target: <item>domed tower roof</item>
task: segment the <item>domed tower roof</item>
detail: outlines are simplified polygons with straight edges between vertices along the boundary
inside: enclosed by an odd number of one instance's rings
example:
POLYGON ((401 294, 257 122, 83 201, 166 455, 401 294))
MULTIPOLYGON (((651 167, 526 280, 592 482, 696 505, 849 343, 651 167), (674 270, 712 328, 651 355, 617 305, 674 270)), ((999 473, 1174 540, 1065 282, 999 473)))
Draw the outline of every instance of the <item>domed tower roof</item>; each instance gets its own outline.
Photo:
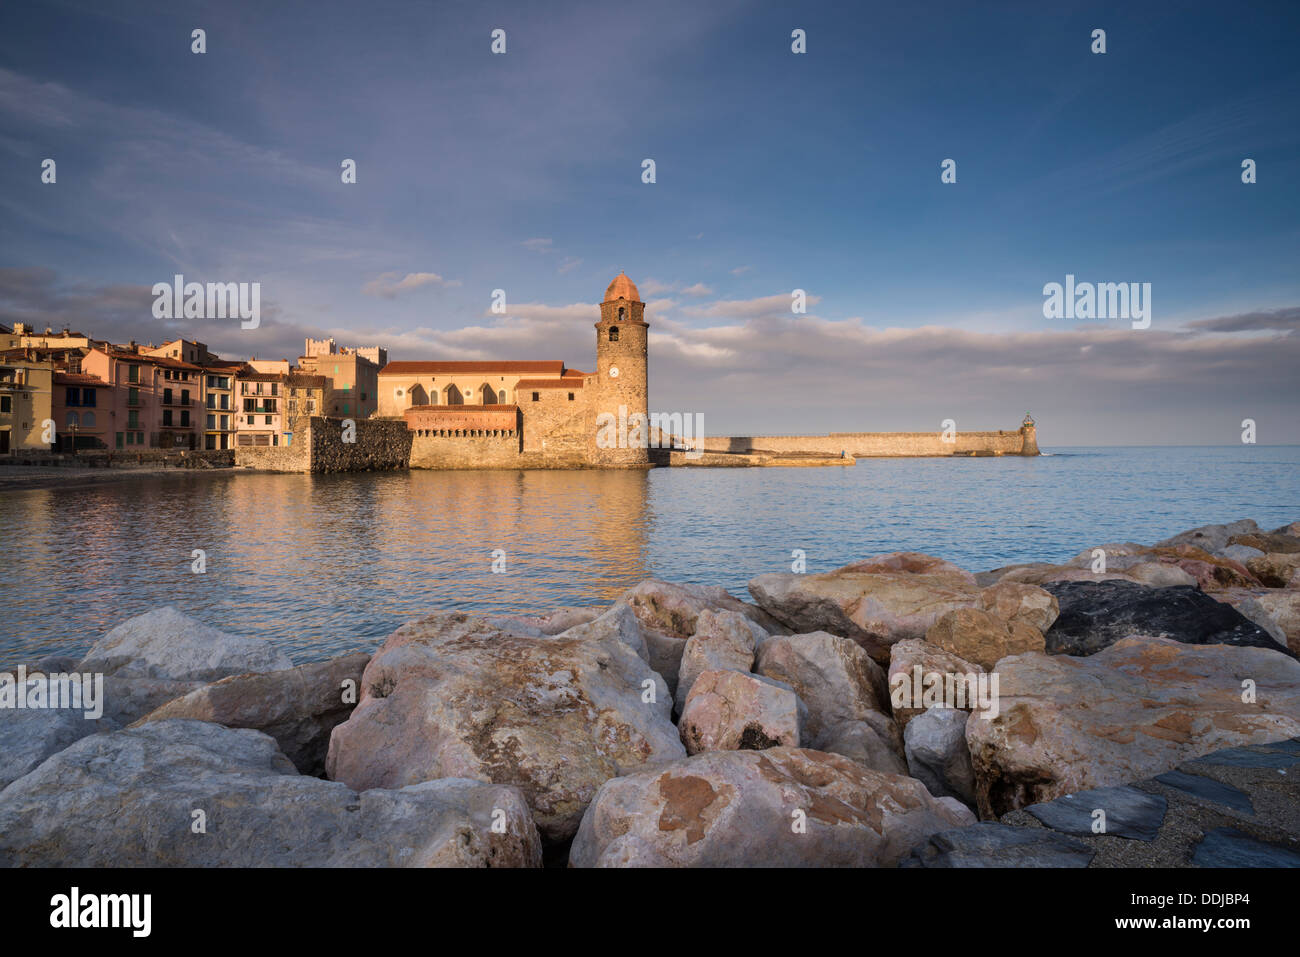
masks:
POLYGON ((637 286, 621 271, 608 286, 605 295, 606 302, 621 298, 636 302, 640 301, 637 286))

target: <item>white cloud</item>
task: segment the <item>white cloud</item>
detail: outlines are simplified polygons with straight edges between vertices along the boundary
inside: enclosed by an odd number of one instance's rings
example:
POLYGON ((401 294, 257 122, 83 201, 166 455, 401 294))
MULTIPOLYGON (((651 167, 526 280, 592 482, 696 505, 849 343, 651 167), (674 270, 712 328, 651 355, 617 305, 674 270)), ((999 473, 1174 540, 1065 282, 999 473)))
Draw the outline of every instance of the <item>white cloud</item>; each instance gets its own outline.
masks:
POLYGON ((392 300, 401 293, 428 285, 452 287, 461 285, 458 280, 446 280, 438 274, 429 272, 409 273, 402 276, 397 272, 386 272, 364 284, 362 290, 364 294, 392 300))

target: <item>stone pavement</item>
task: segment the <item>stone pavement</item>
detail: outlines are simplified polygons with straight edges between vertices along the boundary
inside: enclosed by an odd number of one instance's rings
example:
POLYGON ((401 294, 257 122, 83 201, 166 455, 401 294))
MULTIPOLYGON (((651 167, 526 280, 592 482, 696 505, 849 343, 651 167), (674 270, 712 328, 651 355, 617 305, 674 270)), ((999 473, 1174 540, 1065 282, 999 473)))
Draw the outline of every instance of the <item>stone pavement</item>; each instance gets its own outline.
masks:
POLYGON ((933 835, 899 865, 908 867, 1300 867, 1300 738, 1263 745, 1228 748, 1181 764, 1175 770, 1132 784, 1094 789, 1010 812, 996 822, 990 821, 933 835), (1104 822, 1104 833, 1093 832, 1104 822))

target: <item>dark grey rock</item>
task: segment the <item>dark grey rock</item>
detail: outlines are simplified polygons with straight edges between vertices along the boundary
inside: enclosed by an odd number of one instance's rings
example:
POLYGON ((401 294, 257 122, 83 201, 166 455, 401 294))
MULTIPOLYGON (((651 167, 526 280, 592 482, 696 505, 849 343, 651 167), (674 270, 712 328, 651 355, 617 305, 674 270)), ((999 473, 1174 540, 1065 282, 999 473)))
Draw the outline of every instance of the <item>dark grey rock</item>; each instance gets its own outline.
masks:
MULTIPOLYGON (((1200 757, 1185 763, 1182 767, 1209 766, 1223 766, 1262 769, 1288 769, 1300 764, 1300 746, 1293 749, 1286 749, 1266 745, 1229 748, 1200 757)), ((1287 741, 1282 744, 1300 744, 1300 742, 1287 741)))
POLYGON ((1051 801, 1027 806, 1025 810, 1047 826, 1063 833, 1089 836, 1093 834, 1093 813, 1097 808, 1105 811, 1105 835, 1148 841, 1155 839, 1163 822, 1168 803, 1164 797, 1146 792, 1132 786, 1118 786, 1086 790, 1051 801))
POLYGON ((950 868, 1044 867, 1049 868, 1086 867, 1095 854, 1094 850, 1081 842, 1047 829, 1006 825, 985 820, 974 825, 933 834, 926 842, 919 845, 900 863, 899 867, 950 868))
POLYGON ((1232 827, 1221 827, 1206 833, 1192 856, 1192 865, 1205 868, 1232 867, 1300 868, 1300 851, 1279 845, 1257 840, 1232 827))
POLYGON ((1143 635, 1166 638, 1189 644, 1223 644, 1266 648, 1297 659, 1297 654, 1281 646, 1266 632, 1228 604, 1220 602, 1191 585, 1155 588, 1125 581, 1070 581, 1045 583, 1042 587, 1057 598, 1061 612, 1045 636, 1046 653, 1085 656, 1095 653, 1130 635, 1143 635))
POLYGON ((1195 797, 1223 805, 1227 807, 1253 815, 1254 808, 1248 794, 1234 787, 1204 776, 1175 770, 1156 776, 1154 780, 1195 797))

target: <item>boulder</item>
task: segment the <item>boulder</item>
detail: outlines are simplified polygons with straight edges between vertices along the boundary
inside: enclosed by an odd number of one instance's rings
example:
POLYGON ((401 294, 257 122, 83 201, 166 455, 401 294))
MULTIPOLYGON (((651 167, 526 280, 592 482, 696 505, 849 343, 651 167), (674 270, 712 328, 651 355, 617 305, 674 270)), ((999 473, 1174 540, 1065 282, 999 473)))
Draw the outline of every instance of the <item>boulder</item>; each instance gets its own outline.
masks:
POLYGON ((856 641, 882 665, 888 662, 888 647, 900 640, 921 637, 947 611, 976 604, 980 590, 973 575, 945 561, 919 552, 892 553, 845 566, 835 571, 821 574, 764 574, 750 581, 748 589, 759 605, 798 634, 823 631, 856 641))
POLYGON ((909 722, 904 732, 906 760, 910 775, 924 783, 932 795, 953 797, 968 805, 975 805, 974 776, 965 731, 968 714, 963 710, 933 707, 909 722))
POLYGON ((1016 582, 1003 582, 984 588, 980 593, 976 607, 1006 622, 1021 622, 1041 632, 1046 632, 1058 616, 1059 608, 1056 598, 1049 592, 1034 585, 1016 582))
POLYGON ((169 606, 130 619, 110 631, 94 644, 79 665, 77 670, 121 678, 192 682, 209 682, 233 675, 288 670, 293 663, 267 641, 227 634, 207 626, 169 606))
MULTIPOLYGON (((1300 553, 1300 535, 1290 531, 1279 530, 1272 532, 1265 532, 1250 533, 1232 536, 1229 547, 1248 548, 1263 553, 1300 553)), ((1287 526, 1283 529, 1289 529, 1295 526, 1287 526)))
POLYGON ((735 612, 706 609, 698 615, 696 631, 686 642, 679 670, 675 698, 679 711, 683 709, 695 680, 706 670, 726 670, 749 672, 753 664, 756 640, 755 625, 747 618, 735 612))
POLYGON ((1087 657, 1027 654, 1000 661, 1000 712, 989 721, 972 714, 965 727, 982 818, 1086 789, 1131 782, 1173 769, 1181 762, 1222 748, 1273 741, 1300 734, 1300 663, 1276 651, 1223 645, 1192 645, 1164 638, 1131 637, 1087 657))
POLYGON ((781 745, 795 747, 800 745, 806 709, 790 686, 771 679, 731 670, 709 670, 699 675, 687 700, 678 725, 681 738, 688 754, 719 750, 761 750, 781 745))
POLYGON ((1286 642, 1291 651, 1300 654, 1300 590, 1286 589, 1265 591, 1254 596, 1253 602, 1268 615, 1285 637, 1286 642))
POLYGON ((823 731, 842 722, 863 720, 873 713, 889 713, 887 680, 883 669, 860 647, 850 640, 822 632, 808 634, 772 637, 759 648, 755 664, 758 673, 791 686, 808 708, 806 731, 809 742, 818 742, 823 731))
POLYGON ((371 790, 359 794, 342 784, 299 775, 269 735, 192 720, 167 720, 83 738, 0 792, 0 867, 98 867, 541 866, 541 845, 523 796, 513 788, 451 778, 396 790, 371 790), (494 819, 504 823, 504 834, 493 830, 494 819))
MULTIPOLYGON (((920 639, 909 639, 892 646, 888 678, 893 716, 903 730, 912 719, 926 710, 924 699, 916 700, 915 689, 919 686, 924 694, 926 675, 953 676, 966 676, 986 673, 984 668, 920 639)), ((963 710, 970 711, 975 702, 967 701, 963 710)))
POLYGON ((1020 620, 1005 621, 985 611, 973 607, 956 609, 945 614, 926 633, 925 642, 990 671, 1004 656, 1044 650, 1044 636, 1038 629, 1020 620))
POLYGON ((909 774, 904 752, 903 737, 897 723, 887 715, 872 712, 861 720, 841 722, 823 730, 816 743, 817 750, 844 756, 872 770, 905 776, 909 774))
POLYGON ((973 822, 973 815, 954 800, 933 798, 919 781, 873 771, 840 756, 793 748, 775 748, 763 751, 714 751, 606 782, 589 807, 570 852, 570 866, 731 867, 890 867, 930 834, 973 822))
POLYGON ((179 718, 187 718, 212 722, 233 728, 249 728, 269 734, 301 773, 322 776, 332 729, 348 718, 359 696, 363 672, 371 656, 361 652, 329 660, 300 666, 288 670, 226 678, 171 701, 142 718, 139 723, 179 718))
MULTIPOLYGON (((1294 595, 1300 599, 1300 592, 1293 592, 1289 590, 1270 590, 1262 587, 1253 589, 1241 588, 1225 589, 1212 594, 1215 599, 1231 606, 1255 625, 1268 634, 1281 646, 1288 647, 1288 640, 1286 632, 1269 608, 1259 600, 1261 595, 1294 595)), ((1281 605, 1278 610, 1284 609, 1286 605, 1281 605)))
POLYGON ((1259 549, 1238 544, 1234 544, 1228 546, 1222 550, 1222 557, 1230 559, 1243 565, 1244 566, 1249 559, 1263 556, 1265 552, 1259 549))
POLYGON ((672 693, 677 694, 677 680, 687 640, 695 634, 698 618, 705 610, 734 612, 743 616, 754 625, 755 641, 760 641, 770 633, 789 633, 786 628, 757 607, 737 599, 721 587, 669 583, 649 578, 625 592, 616 604, 630 608, 643 627, 649 665, 665 679, 672 693))
POLYGON ((1248 560, 1247 567, 1254 576, 1264 585, 1271 588, 1300 588, 1300 553, 1268 553, 1262 556, 1248 560))
POLYGON ((117 727, 116 723, 105 719, 88 719, 81 710, 61 709, 19 710, 8 708, 0 708, 0 790, 37 767, 49 757, 61 751, 82 738, 101 730, 111 730, 117 727))
POLYGON ((1172 546, 1187 544, 1198 547, 1212 554, 1220 553, 1235 536, 1257 533, 1259 529, 1255 521, 1247 519, 1225 524, 1200 526, 1158 542, 1156 546, 1172 546))
MULTIPOLYGON (((1196 585, 1206 591, 1216 591, 1224 588, 1257 586, 1259 583, 1243 564, 1221 554, 1212 554, 1202 548, 1189 544, 1151 547, 1130 543, 1111 543, 1084 550, 1067 562, 1068 567, 1091 571, 1098 550, 1105 553, 1106 573, 1094 575, 1091 580, 1108 580, 1118 573, 1136 582, 1154 587, 1169 587, 1179 585, 1196 585)), ((1082 576, 1048 578, 1047 581, 1090 580, 1082 576)))
POLYGON ((466 614, 439 612, 402 626, 386 640, 364 671, 360 701, 349 719, 333 730, 326 764, 328 776, 356 789, 393 788, 444 777, 460 777, 516 786, 524 793, 546 841, 561 842, 574 834, 586 805, 604 780, 637 771, 644 765, 686 755, 671 719, 671 699, 663 679, 625 642, 604 632, 597 638, 572 637, 585 626, 550 637, 519 634, 466 614))
POLYGON ((554 635, 578 625, 592 622, 608 610, 608 606, 567 606, 531 614, 499 616, 501 620, 510 621, 528 628, 535 629, 543 634, 554 635))
POLYGON ((1061 614, 1046 635, 1046 648, 1049 654, 1091 655, 1130 635, 1144 635, 1168 638, 1190 644, 1224 644, 1273 649, 1289 655, 1271 636, 1229 605, 1218 601, 1198 589, 1185 586, 1155 589, 1124 582, 1072 582, 1049 584, 1045 587, 1057 597, 1061 614))

